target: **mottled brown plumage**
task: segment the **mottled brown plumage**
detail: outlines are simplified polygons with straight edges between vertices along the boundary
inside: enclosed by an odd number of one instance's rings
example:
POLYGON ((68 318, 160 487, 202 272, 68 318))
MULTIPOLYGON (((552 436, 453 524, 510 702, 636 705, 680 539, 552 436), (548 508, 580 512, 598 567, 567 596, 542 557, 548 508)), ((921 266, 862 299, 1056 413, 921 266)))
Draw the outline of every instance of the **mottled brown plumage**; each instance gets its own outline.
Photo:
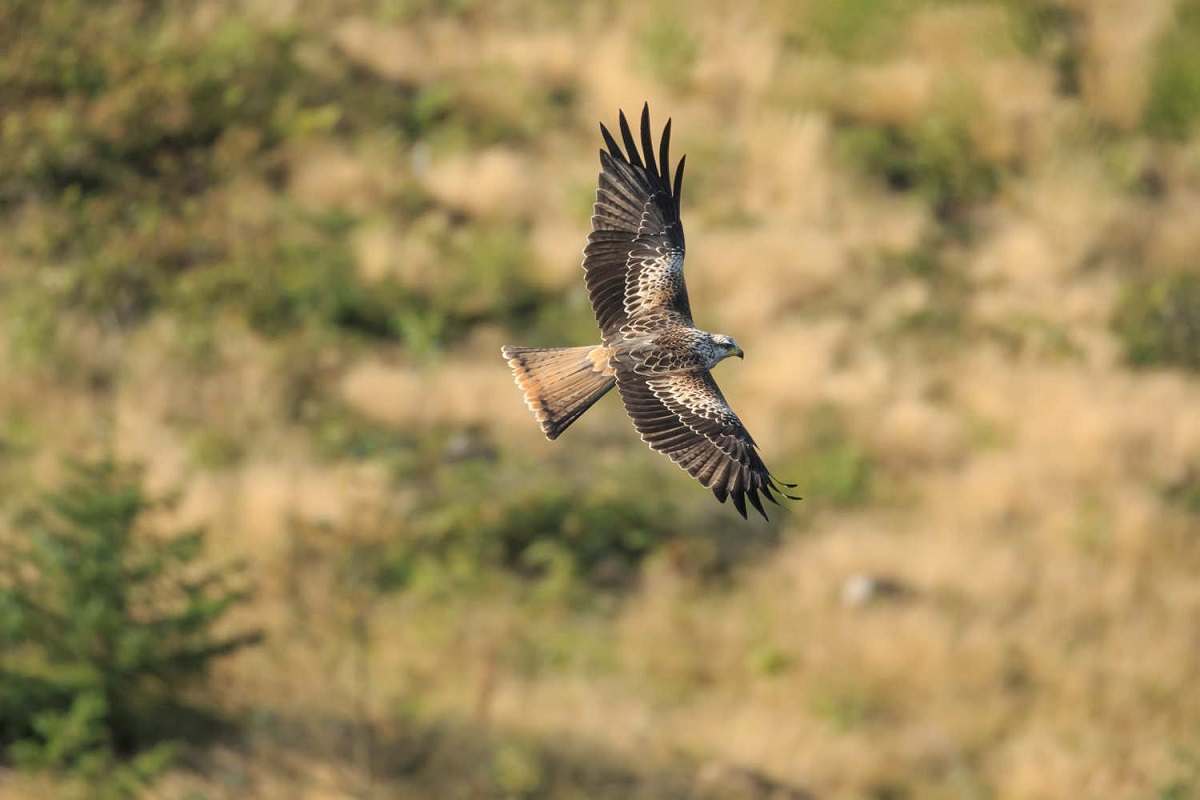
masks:
POLYGON ((685 242, 679 213, 684 161, 681 157, 672 180, 669 159, 670 120, 664 128, 656 155, 647 105, 641 115, 640 147, 623 113, 618 114, 624 149, 602 124, 601 131, 607 149, 600 152, 601 170, 592 220, 593 229, 584 252, 585 281, 604 344, 571 348, 502 348, 506 360, 547 438, 554 439, 616 384, 628 414, 643 440, 696 478, 723 503, 728 497, 745 518, 747 501, 766 519, 761 497, 778 504, 775 493, 791 498, 764 465, 753 439, 730 408, 709 370, 725 357, 744 354, 731 337, 701 331, 693 324, 683 273, 685 242))

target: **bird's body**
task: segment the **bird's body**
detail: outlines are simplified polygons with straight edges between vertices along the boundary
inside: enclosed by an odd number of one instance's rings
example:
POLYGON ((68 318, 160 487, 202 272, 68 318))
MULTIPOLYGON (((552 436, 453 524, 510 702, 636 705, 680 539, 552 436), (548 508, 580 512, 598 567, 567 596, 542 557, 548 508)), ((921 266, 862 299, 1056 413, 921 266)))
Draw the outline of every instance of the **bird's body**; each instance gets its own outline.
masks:
POLYGON ((746 500, 765 517, 759 494, 776 503, 772 490, 788 497, 764 465, 748 432, 728 405, 709 372, 721 359, 744 354, 732 337, 698 330, 692 320, 683 273, 685 244, 678 212, 684 160, 680 159, 672 184, 668 160, 670 121, 664 129, 657 159, 651 135, 648 108, 642 109, 641 152, 623 113, 619 117, 625 152, 602 124, 601 131, 608 149, 600 152, 602 167, 592 221, 593 231, 584 252, 585 281, 603 340, 601 345, 566 348, 503 347, 516 380, 547 438, 554 439, 615 385, 630 417, 644 441, 682 467, 724 502, 728 496, 744 517, 746 500))

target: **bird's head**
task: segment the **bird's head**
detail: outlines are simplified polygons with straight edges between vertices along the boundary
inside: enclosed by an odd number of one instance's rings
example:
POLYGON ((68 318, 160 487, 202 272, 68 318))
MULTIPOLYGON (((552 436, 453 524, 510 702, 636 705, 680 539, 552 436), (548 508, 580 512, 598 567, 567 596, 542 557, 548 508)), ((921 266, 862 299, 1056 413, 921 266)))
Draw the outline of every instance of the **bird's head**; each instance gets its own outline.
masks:
POLYGON ((744 352, 733 338, 723 334, 713 334, 711 338, 715 349, 715 356, 716 362, 728 357, 735 356, 739 358, 744 358, 744 352))

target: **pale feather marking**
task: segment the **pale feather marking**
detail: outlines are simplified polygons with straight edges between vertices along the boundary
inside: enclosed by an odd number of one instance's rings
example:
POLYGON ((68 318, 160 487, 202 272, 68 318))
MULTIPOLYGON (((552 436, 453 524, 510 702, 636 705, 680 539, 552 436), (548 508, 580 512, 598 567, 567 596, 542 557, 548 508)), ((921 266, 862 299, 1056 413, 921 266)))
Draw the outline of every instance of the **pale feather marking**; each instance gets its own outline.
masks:
MULTIPOLYGON (((693 375, 672 375, 661 378, 653 378, 646 383, 656 397, 669 408, 668 397, 691 410, 699 416, 718 421, 727 428, 735 428, 740 426, 740 421, 729 406, 719 400, 717 395, 711 392, 700 379, 693 375)), ((707 440, 731 457, 737 458, 736 448, 732 448, 725 443, 714 439, 684 418, 679 420, 696 434, 707 440)))

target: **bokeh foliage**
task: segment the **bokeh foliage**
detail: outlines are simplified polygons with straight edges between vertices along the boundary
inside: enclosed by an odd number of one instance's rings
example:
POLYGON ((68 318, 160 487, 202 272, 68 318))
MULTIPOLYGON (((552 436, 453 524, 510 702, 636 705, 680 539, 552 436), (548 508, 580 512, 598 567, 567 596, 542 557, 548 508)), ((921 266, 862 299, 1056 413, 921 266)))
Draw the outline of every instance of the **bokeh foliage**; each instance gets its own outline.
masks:
MULTIPOLYGON (((107 4, 18 2, 0 11, 5 50, 3 150, 0 154, 0 200, 21 211, 13 255, 19 265, 4 281, 15 290, 10 317, 33 358, 57 358, 55 327, 45 310, 75 311, 126 327, 161 311, 203 326, 227 309, 269 336, 305 328, 399 342, 422 352, 441 347, 483 321, 536 323, 538 310, 550 298, 524 274, 530 256, 519 231, 510 225, 463 228, 464 219, 427 227, 438 259, 463 266, 459 279, 415 288, 390 279, 368 286, 357 273, 347 243, 361 216, 348 208, 308 209, 265 193, 257 203, 243 198, 245 191, 276 187, 287 179, 289 153, 317 137, 352 138, 370 132, 397 154, 417 140, 463 147, 529 138, 531 114, 515 115, 505 107, 461 101, 456 86, 399 85, 368 74, 332 52, 323 59, 303 58, 312 36, 291 27, 270 28, 230 15, 198 35, 155 2, 107 4)), ((393 214, 419 227, 422 215, 444 216, 412 181, 405 181, 387 200, 393 214)), ((570 98, 553 86, 535 100, 551 113, 570 98)))
POLYGON ((1136 282, 1127 287, 1115 314, 1114 325, 1123 342, 1127 357, 1131 363, 1139 365, 1170 365, 1200 371, 1200 272, 1184 271, 1136 282))
POLYGON ((1182 0, 1175 9, 1175 22, 1159 46, 1155 54, 1150 93, 1144 112, 1144 124, 1148 132, 1154 136, 1172 139, 1185 139, 1196 131, 1196 124, 1200 117, 1200 66, 1195 55, 1200 47, 1200 3, 1193 0, 1182 0))
MULTIPOLYGON (((1111 652, 1137 651, 1175 623, 1174 607, 1142 586, 1179 600, 1200 493, 1197 465, 1132 476, 1144 448, 1104 410, 1105 397, 1136 397, 1143 364, 1186 383, 1198 366, 1197 286, 1181 216, 1194 189, 1200 13, 1186 0, 1145 50, 1145 102, 1130 112, 1098 88, 1107 46, 1091 23, 1102 5, 1060 1, 809 0, 805 2, 564 4, 415 0, 257 4, 14 0, 0 10, 0 362, 12 375, 0 399, 0 489, 12 511, 57 450, 115 430, 189 480, 232 546, 252 555, 273 595, 252 608, 284 632, 229 672, 250 706, 231 734, 232 769, 208 763, 196 710, 209 660, 226 651, 241 587, 217 581, 158 611, 141 597, 167 598, 184 583, 111 585, 120 548, 149 573, 204 583, 199 534, 157 535, 156 501, 116 464, 77 474, 53 499, 78 519, 64 524, 50 509, 16 518, 5 576, 0 684, 2 762, 62 772, 128 797, 178 763, 180 738, 206 796, 246 796, 278 763, 300 760, 367 778, 347 792, 514 797, 806 796, 734 771, 732 788, 698 789, 694 759, 749 753, 757 727, 802 730, 824 792, 876 797, 1021 795, 1009 775, 1106 768, 1166 797, 1188 797, 1198 782, 1187 758, 1175 770, 1154 747, 1193 746, 1177 723, 1163 722, 1134 748, 1114 747, 1103 730, 1134 707, 1162 720, 1188 706, 1167 678, 1105 673, 1111 652), (773 465, 806 499, 768 524, 743 522, 598 410, 543 462, 530 455, 541 443, 495 352, 499 343, 581 343, 596 334, 576 268, 594 190, 595 123, 644 100, 676 118, 676 154, 690 154, 685 203, 698 323, 720 314, 760 341, 727 387, 773 465), (1080 363, 1100 385, 1091 425, 1122 488, 1100 482, 1085 445, 1046 469, 1043 429, 1004 416, 1025 387, 1066 393, 1080 363), (89 609, 66 636, 19 606, 53 576, 65 604, 126 609, 132 618, 89 638, 89 609), (923 584, 854 611, 837 606, 837 581, 865 567, 923 584), (454 202, 433 177, 444 164, 464 165, 484 203, 454 202), (364 31, 425 49, 429 64, 391 63, 389 46, 346 43, 364 31), (496 191, 477 170, 483 152, 507 158, 518 186, 496 191), (363 410, 341 381, 365 361, 382 374, 363 410), (1080 504, 1081 556, 1059 535, 1075 492, 1108 499, 1080 504), (756 357, 784 336, 795 367, 764 377, 756 357), (114 536, 84 558, 49 536, 103 531, 114 536), (633 722, 635 759, 595 744, 633 722), (1078 676, 1090 700, 1071 711, 1057 675, 1078 676), (1164 768, 1088 759, 1132 748, 1164 768), (189 628, 205 644, 145 634, 150 626, 189 628), (81 638, 106 643, 113 656, 65 647, 81 638), (1083 590, 1104 558, 1105 597, 1083 590), (1166 532, 1147 544, 1134 528, 1148 518, 1166 532), (147 731, 155 712, 176 727, 169 737, 147 731), (564 216, 576 223, 577 244, 559 246, 564 216), (1055 584, 1033 570, 1001 568, 1053 562, 1055 584), (1061 484, 1048 514, 1036 487, 1061 484), (259 681, 265 648, 281 673, 259 681), (445 374, 469 388, 447 399, 445 374), (906 108, 878 86, 912 93, 906 108), (920 531, 896 548, 896 529, 920 531)), ((284 796, 309 778, 279 778, 284 796)))

